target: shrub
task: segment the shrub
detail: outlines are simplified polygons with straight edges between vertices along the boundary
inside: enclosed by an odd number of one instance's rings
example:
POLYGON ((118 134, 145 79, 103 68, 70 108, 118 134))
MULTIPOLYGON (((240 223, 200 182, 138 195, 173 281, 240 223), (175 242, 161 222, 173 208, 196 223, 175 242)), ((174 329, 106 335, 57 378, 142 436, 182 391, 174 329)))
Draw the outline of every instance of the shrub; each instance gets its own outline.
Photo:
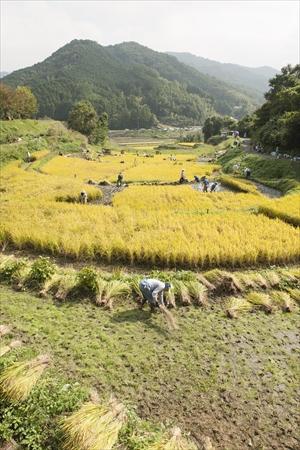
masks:
POLYGON ((0 397, 0 448, 2 443, 1 440, 8 441, 12 439, 22 443, 22 449, 39 450, 57 450, 60 446, 60 429, 58 425, 57 417, 64 413, 71 411, 78 407, 78 404, 84 400, 86 394, 83 389, 79 387, 78 383, 71 384, 66 384, 65 380, 53 380, 49 377, 46 383, 39 383, 32 392, 25 402, 11 403, 3 397, 0 397))
POLYGON ((9 283, 13 282, 21 273, 23 268, 25 267, 26 263, 24 260, 13 260, 3 264, 3 265, 0 269, 0 281, 4 282, 9 283))
POLYGON ((228 138, 226 136, 216 135, 215 136, 211 136, 207 141, 207 143, 211 145, 215 145, 215 146, 220 144, 222 142, 228 138))
POLYGON ((86 267, 82 269, 81 269, 79 273, 77 275, 77 288, 85 293, 94 297, 99 293, 98 275, 94 268, 90 267, 86 267))
POLYGON ((27 284, 32 287, 37 288, 43 286, 46 281, 50 279, 55 272, 55 266, 48 257, 39 257, 33 264, 29 273, 27 280, 27 284))

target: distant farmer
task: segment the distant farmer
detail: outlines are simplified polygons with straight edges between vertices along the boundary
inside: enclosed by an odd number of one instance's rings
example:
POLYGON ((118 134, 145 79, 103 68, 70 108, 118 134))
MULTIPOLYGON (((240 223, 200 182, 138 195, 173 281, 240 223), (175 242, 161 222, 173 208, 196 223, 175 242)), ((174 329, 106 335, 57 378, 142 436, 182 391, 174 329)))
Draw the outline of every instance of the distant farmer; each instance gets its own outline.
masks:
POLYGON ((123 182, 123 174, 120 172, 118 175, 117 182, 117 186, 120 187, 122 186, 123 182))
POLYGON ((210 192, 214 192, 216 190, 218 183, 217 182, 213 182, 210 187, 210 192))
POLYGON ((81 191, 80 196, 80 202, 83 204, 87 204, 88 196, 86 192, 85 191, 81 191))
POLYGON ((180 177, 179 182, 180 184, 187 183, 188 181, 185 175, 185 170, 183 169, 182 168, 180 177))
POLYGON ((251 174, 251 170, 249 168, 245 168, 244 173, 246 178, 250 178, 251 174))
POLYGON ((201 181, 201 180, 199 176, 195 175, 194 178, 194 180, 196 183, 200 183, 201 181))
POLYGON ((209 179, 208 181, 207 177, 204 177, 203 182, 202 180, 203 184, 203 192, 208 192, 209 183, 209 179))

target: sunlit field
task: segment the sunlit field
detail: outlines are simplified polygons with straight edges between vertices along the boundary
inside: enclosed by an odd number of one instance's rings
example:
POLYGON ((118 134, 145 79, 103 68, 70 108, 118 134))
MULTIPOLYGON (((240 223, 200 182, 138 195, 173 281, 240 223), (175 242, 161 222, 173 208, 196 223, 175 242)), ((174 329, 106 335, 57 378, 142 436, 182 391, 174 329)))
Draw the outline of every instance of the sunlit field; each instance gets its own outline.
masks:
POLYGON ((262 264, 296 262, 299 258, 299 229, 277 218, 273 219, 258 213, 259 208, 273 208, 275 218, 277 209, 297 218, 297 205, 300 198, 296 195, 286 196, 279 200, 271 200, 257 193, 243 193, 221 192, 205 194, 196 190, 196 186, 131 186, 114 196, 112 206, 93 204, 93 200, 101 199, 101 191, 96 187, 85 184, 88 179, 115 178, 121 165, 127 167, 124 173, 126 179, 143 181, 156 179, 161 181, 178 179, 181 169, 185 168, 188 177, 195 173, 211 175, 217 166, 196 163, 195 156, 180 155, 175 163, 161 154, 152 158, 138 157, 132 154, 102 157, 103 162, 88 161, 78 158, 56 157, 40 166, 41 173, 28 165, 15 162, 9 164, 2 172, 2 207, 1 244, 13 244, 16 248, 30 249, 51 254, 100 260, 111 263, 154 264, 164 266, 199 267, 209 267, 217 264, 229 267, 262 264), (88 192, 90 204, 66 203, 76 201, 82 188, 88 192))
POLYGON ((201 166, 196 161, 196 156, 193 154, 188 154, 172 156, 170 155, 159 155, 143 156, 142 152, 138 155, 133 153, 121 154, 117 154, 114 156, 107 156, 101 157, 96 161, 83 160, 79 158, 71 158, 55 157, 43 166, 43 172, 48 174, 74 178, 75 177, 83 181, 91 179, 98 181, 101 180, 116 181, 117 175, 121 170, 124 175, 125 182, 140 181, 176 181, 179 179, 181 170, 184 169, 188 179, 193 179, 194 175, 211 175, 214 171, 218 170, 218 166, 210 164, 201 166))

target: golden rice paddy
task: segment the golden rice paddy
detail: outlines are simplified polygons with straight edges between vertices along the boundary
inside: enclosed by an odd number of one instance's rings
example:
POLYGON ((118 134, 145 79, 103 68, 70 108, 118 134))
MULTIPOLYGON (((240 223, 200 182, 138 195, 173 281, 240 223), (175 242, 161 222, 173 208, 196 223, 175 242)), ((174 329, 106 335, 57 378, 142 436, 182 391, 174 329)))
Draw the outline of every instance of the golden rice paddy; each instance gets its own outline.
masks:
POLYGON ((122 165, 126 181, 168 180, 176 182, 183 167, 189 179, 195 174, 212 174, 217 167, 210 164, 206 165, 197 163, 194 155, 176 155, 176 162, 163 155, 154 155, 153 159, 131 154, 102 157, 102 162, 88 161, 78 158, 55 157, 41 166, 40 173, 16 162, 11 163, 2 170, 2 196, 0 238, 2 245, 11 244, 15 247, 77 258, 90 258, 114 263, 151 264, 164 266, 203 267, 218 265, 237 266, 295 262, 299 260, 299 229, 276 217, 272 218, 257 213, 258 208, 273 208, 292 215, 297 214, 298 195, 290 195, 278 200, 271 200, 260 194, 220 192, 206 194, 195 190, 190 186, 142 186, 132 185, 115 195, 112 205, 68 203, 62 200, 76 200, 83 189, 87 192, 91 201, 101 197, 101 191, 96 187, 85 184, 88 179, 115 179, 122 165))

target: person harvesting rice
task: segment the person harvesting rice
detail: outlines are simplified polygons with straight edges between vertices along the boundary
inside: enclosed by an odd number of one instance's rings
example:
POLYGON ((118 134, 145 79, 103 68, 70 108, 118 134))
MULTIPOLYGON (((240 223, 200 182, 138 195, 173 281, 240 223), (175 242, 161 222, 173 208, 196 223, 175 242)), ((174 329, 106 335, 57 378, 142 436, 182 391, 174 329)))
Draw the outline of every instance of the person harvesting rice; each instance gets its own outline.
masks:
POLYGON ((149 305, 152 312, 155 310, 155 307, 158 307, 164 314, 171 329, 172 328, 176 328, 176 324, 174 319, 171 313, 167 309, 164 302, 164 292, 168 292, 172 287, 171 283, 167 282, 163 282, 157 279, 152 279, 144 279, 140 282, 139 287, 143 297, 142 302, 142 307, 147 301, 149 305))

